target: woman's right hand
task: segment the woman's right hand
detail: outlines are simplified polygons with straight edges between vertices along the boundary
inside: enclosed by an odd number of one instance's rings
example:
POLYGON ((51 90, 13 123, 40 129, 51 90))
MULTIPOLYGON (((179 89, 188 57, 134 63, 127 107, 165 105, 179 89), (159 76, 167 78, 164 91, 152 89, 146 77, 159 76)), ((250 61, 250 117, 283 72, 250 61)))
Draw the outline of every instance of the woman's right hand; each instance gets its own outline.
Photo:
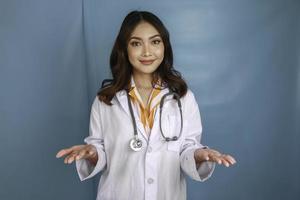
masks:
POLYGON ((56 158, 59 158, 63 156, 66 156, 64 160, 65 165, 66 164, 70 164, 75 160, 86 159, 89 161, 95 166, 98 160, 98 156, 97 151, 94 145, 88 144, 86 145, 76 145, 69 148, 60 150, 56 155, 56 158))

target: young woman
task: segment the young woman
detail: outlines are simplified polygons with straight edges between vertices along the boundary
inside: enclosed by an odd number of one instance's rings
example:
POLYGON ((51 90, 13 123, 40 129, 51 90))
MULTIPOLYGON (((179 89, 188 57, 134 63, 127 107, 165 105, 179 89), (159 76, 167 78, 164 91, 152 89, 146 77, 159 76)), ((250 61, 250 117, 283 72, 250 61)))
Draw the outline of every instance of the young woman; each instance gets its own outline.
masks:
POLYGON ((180 73, 173 68, 173 56, 168 31, 158 17, 148 12, 133 11, 126 16, 122 24, 111 53, 110 61, 111 71, 113 78, 110 83, 103 86, 99 91, 92 105, 90 119, 90 135, 84 140, 86 145, 78 145, 59 151, 56 156, 60 157, 65 156, 64 163, 69 164, 76 160, 76 167, 81 181, 91 178, 98 173, 102 172, 98 189, 97 200, 186 200, 186 189, 185 174, 195 180, 204 181, 210 177, 215 167, 215 163, 222 164, 228 167, 236 162, 232 156, 223 154, 200 144, 202 128, 198 105, 192 92, 188 88, 180 73))

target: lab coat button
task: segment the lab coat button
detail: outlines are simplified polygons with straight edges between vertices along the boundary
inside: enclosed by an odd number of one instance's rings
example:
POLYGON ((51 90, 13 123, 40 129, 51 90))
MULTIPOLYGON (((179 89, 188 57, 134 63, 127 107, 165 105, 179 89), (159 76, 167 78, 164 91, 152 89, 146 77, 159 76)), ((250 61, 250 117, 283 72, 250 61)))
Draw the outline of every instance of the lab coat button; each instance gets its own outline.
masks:
POLYGON ((148 153, 151 153, 152 151, 152 147, 150 145, 148 148, 148 153))
POLYGON ((147 184, 151 184, 155 181, 151 178, 148 178, 147 182, 149 183, 147 184))

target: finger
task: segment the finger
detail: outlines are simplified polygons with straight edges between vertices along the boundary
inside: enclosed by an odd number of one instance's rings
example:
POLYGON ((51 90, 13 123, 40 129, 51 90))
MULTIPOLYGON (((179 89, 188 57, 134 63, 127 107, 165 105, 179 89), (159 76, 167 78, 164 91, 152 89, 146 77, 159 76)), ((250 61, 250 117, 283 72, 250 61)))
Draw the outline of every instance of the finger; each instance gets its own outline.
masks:
POLYGON ((230 165, 228 161, 226 159, 222 158, 221 157, 222 164, 226 166, 227 167, 231 166, 230 165))
POLYGON ((222 164, 221 156, 219 155, 222 155, 218 152, 214 150, 213 151, 209 151, 209 156, 210 160, 211 160, 219 164, 219 165, 222 164))
POLYGON ((75 159, 78 160, 84 158, 86 158, 88 153, 87 149, 82 149, 82 151, 81 149, 75 159))
POLYGON ((56 155, 56 158, 59 158, 72 152, 73 151, 72 148, 67 148, 69 149, 63 149, 59 151, 56 155))
POLYGON ((226 155, 222 154, 218 156, 216 155, 214 155, 218 161, 218 164, 222 164, 226 166, 227 167, 229 167, 231 163, 230 161, 226 159, 226 155))
POLYGON ((218 151, 213 149, 207 149, 215 155, 220 156, 222 154, 218 151))
POLYGON ((223 155, 224 160, 225 159, 232 165, 236 163, 235 159, 229 155, 223 155))
MULTIPOLYGON (((213 155, 219 158, 220 160, 221 158, 221 164, 223 164, 228 167, 228 166, 233 164, 234 162, 235 161, 231 160, 231 158, 224 154, 217 154, 213 155)), ((220 162, 219 163, 220 165, 220 162)))
POLYGON ((64 163, 66 164, 70 164, 74 161, 75 157, 77 154, 77 152, 73 152, 73 153, 69 155, 64 159, 64 163))
POLYGON ((226 155, 226 159, 229 160, 230 160, 231 163, 234 164, 236 163, 236 161, 232 156, 228 155, 226 155))
POLYGON ((79 153, 74 153, 68 160, 68 164, 71 164, 74 160, 75 162, 75 159, 78 154, 79 153))
POLYGON ((209 157, 213 157, 216 158, 221 156, 222 155, 218 152, 214 150, 208 149, 207 150, 207 151, 209 155, 209 157))
POLYGON ((84 146, 82 145, 75 145, 69 148, 60 150, 57 154, 56 157, 59 158, 63 156, 71 153, 72 151, 77 150, 81 148, 81 146, 84 146))
POLYGON ((66 156, 64 159, 64 163, 67 164, 68 164, 68 159, 72 156, 70 155, 66 156))
POLYGON ((207 156, 209 156, 209 160, 213 161, 219 164, 220 166, 222 164, 222 160, 218 157, 220 156, 216 156, 216 155, 212 153, 207 156))

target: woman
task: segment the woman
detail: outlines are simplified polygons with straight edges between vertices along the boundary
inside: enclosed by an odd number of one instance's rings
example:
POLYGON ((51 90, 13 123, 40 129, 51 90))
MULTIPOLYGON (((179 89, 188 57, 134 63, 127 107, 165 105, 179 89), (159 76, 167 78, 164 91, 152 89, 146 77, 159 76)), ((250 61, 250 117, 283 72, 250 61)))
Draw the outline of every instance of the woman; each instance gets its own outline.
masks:
POLYGON ((76 160, 76 167, 81 181, 92 177, 101 171, 102 175, 99 183, 97 199, 106 200, 138 200, 142 199, 149 200, 181 200, 186 199, 186 184, 184 175, 189 175, 193 180, 203 181, 210 177, 215 167, 215 163, 222 164, 228 167, 236 162, 232 156, 222 154, 216 150, 210 149, 200 144, 202 128, 198 105, 193 94, 187 87, 179 72, 173 68, 173 55, 168 32, 158 17, 148 12, 133 11, 126 16, 122 24, 111 54, 110 63, 113 80, 107 85, 101 88, 92 105, 90 120, 90 135, 85 139, 86 145, 78 145, 59 151, 57 157, 66 156, 64 162, 69 164, 76 160))

